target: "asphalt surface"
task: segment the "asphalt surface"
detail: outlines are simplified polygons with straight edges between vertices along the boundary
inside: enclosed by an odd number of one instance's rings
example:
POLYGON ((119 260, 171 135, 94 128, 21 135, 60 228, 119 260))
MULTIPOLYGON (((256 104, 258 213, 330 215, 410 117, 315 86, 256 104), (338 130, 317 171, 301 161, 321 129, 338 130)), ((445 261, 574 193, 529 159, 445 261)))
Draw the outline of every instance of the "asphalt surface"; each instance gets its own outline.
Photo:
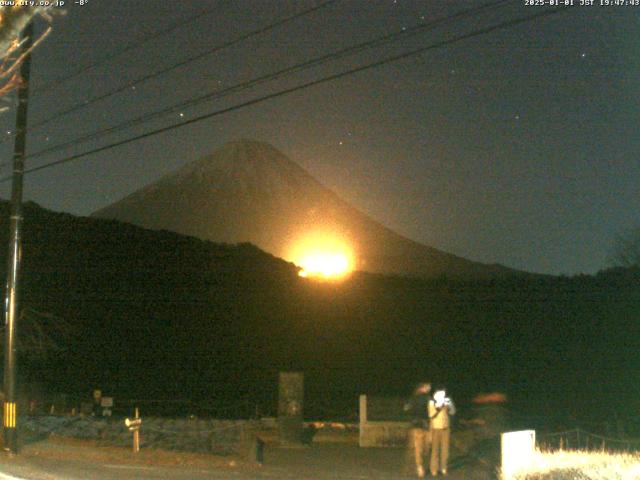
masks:
MULTIPOLYGON (((408 474, 404 449, 394 448, 361 449, 357 445, 336 443, 332 444, 317 444, 304 448, 282 448, 268 445, 265 451, 265 464, 261 466, 237 462, 232 459, 218 459, 216 464, 154 465, 153 452, 147 452, 143 464, 137 463, 129 452, 123 452, 122 459, 114 456, 91 458, 91 450, 99 447, 45 445, 13 457, 0 454, 0 480, 24 480, 149 479, 182 480, 220 479, 241 480, 253 479, 314 480, 342 479, 349 480, 373 479, 408 480, 415 477, 408 474)), ((490 480, 495 478, 492 467, 475 464, 457 465, 453 462, 447 480, 490 480)))

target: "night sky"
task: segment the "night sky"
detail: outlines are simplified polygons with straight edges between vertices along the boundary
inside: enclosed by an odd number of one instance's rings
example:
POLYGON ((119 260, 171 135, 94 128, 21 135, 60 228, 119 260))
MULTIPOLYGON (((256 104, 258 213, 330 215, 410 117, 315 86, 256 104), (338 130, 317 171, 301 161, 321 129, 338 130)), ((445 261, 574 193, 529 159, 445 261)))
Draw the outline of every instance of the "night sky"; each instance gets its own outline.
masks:
MULTIPOLYGON (((640 224, 640 6, 578 7, 473 38, 237 110, 26 176, 25 197, 53 210, 86 216, 232 140, 248 138, 270 142, 322 182, 371 217, 411 239, 478 261, 494 262, 529 271, 558 274, 593 273, 605 267, 616 235, 640 224)), ((29 119, 32 126, 60 112, 275 22, 318 5, 323 1, 193 0, 188 2, 90 0, 83 6, 68 4, 67 15, 54 18, 54 31, 33 55, 29 119), (127 53, 63 82, 57 80, 127 48, 127 53), (147 37, 201 13, 197 19, 132 49, 147 37)), ((32 153, 214 91, 252 79, 343 48, 432 21, 487 2, 440 0, 343 1, 335 3, 118 93, 31 131, 27 149, 32 153)), ((356 67, 509 20, 549 10, 520 0, 501 4, 388 45, 377 47, 236 93, 179 110, 130 129, 26 160, 30 168, 356 67)), ((10 174, 11 138, 1 144, 2 176, 10 174)), ((15 130, 13 109, 1 115, 2 133, 15 130)), ((0 184, 0 196, 8 198, 10 184, 0 184)))

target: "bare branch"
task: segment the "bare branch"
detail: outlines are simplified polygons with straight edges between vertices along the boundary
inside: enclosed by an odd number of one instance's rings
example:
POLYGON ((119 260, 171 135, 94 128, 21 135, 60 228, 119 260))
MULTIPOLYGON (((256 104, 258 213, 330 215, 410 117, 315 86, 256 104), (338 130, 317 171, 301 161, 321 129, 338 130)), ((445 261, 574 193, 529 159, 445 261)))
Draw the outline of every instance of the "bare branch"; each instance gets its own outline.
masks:
POLYGON ((20 77, 16 77, 18 69, 26 57, 48 36, 51 31, 51 26, 37 39, 33 41, 33 45, 26 51, 20 52, 20 48, 25 39, 21 39, 21 33, 30 21, 37 15, 42 16, 45 20, 50 21, 51 17, 48 12, 49 7, 36 7, 14 6, 12 7, 0 7, 0 59, 2 63, 0 66, 0 78, 7 79, 4 84, 0 84, 0 97, 2 97, 18 87, 21 83, 20 77), (20 53, 17 58, 15 56, 19 51, 20 53))
POLYGON ((14 60, 9 68, 4 71, 0 70, 0 77, 4 77, 7 76, 13 72, 19 67, 26 57, 28 55, 47 37, 52 30, 52 27, 48 27, 46 31, 37 39, 34 42, 31 47, 22 53, 18 58, 14 60))

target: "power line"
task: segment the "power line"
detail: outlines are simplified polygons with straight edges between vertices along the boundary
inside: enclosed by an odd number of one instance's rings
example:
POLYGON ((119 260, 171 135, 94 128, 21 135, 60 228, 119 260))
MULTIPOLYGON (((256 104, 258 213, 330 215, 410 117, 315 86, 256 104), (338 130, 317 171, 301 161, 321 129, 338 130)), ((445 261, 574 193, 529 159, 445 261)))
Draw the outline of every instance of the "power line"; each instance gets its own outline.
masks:
MULTIPOLYGON (((344 48, 268 74, 193 98, 148 114, 131 119, 116 125, 87 134, 68 141, 51 146, 31 154, 26 158, 33 158, 57 151, 70 146, 117 132, 185 108, 190 107, 209 100, 221 98, 272 80, 323 64, 372 47, 376 47, 419 34, 438 26, 476 14, 488 9, 494 9, 502 5, 513 2, 515 0, 498 0, 481 6, 461 11, 446 17, 440 18, 427 23, 423 23, 385 35, 359 44, 344 48)), ((0 161, 0 166, 4 165, 0 161)))
MULTIPOLYGON (((111 91, 70 107, 68 109, 58 112, 27 128, 27 132, 34 130, 51 122, 61 117, 82 109, 97 102, 108 98, 147 81, 183 67, 200 59, 217 52, 237 44, 252 37, 265 33, 278 27, 336 3, 339 0, 328 0, 314 7, 282 19, 263 27, 246 33, 236 38, 162 69, 156 71, 138 78, 111 91)), ((15 133, 4 138, 0 143, 3 143, 13 137, 15 133)))
MULTIPOLYGON (((508 21, 489 27, 473 31, 473 32, 417 49, 382 60, 339 73, 254 99, 229 107, 206 114, 175 124, 161 128, 98 148, 28 169, 25 173, 29 173, 72 161, 96 153, 172 130, 236 110, 320 84, 331 81, 353 74, 400 60, 434 49, 449 45, 470 38, 488 33, 522 23, 528 22, 541 17, 545 17, 565 10, 570 7, 562 7, 549 10, 525 17, 508 21)), ((0 181, 6 181, 7 177, 2 177, 0 181)))
POLYGON ((213 8, 200 11, 196 14, 186 19, 172 24, 167 28, 154 32, 140 40, 134 41, 125 46, 121 49, 81 68, 70 74, 56 79, 48 83, 45 87, 35 90, 34 95, 36 96, 45 93, 74 78, 88 71, 96 68, 110 62, 115 59, 129 52, 137 49, 155 39, 169 34, 176 30, 201 18, 211 14, 216 10, 213 8))
MULTIPOLYGON (((94 149, 51 162, 25 170, 25 173, 31 173, 73 161, 87 156, 140 140, 195 123, 268 100, 276 98, 324 83, 336 80, 347 76, 411 57, 428 51, 440 48, 471 38, 483 35, 509 27, 552 15, 572 8, 563 6, 516 19, 507 21, 488 27, 482 28, 460 36, 445 40, 401 54, 358 67, 270 94, 206 114, 175 124, 157 129, 94 149)), ((0 177, 0 182, 4 182, 11 178, 10 176, 0 177)))

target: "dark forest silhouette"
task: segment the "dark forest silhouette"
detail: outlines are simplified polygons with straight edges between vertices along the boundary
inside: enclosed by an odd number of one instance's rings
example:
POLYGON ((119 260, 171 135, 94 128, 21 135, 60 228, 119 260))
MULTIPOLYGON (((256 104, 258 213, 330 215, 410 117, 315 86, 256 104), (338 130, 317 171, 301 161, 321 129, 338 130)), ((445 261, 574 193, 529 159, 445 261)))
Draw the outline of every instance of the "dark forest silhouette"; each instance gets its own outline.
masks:
MULTIPOLYGON (((636 269, 613 268, 593 276, 560 277, 522 276, 480 280, 449 279, 443 276, 431 280, 357 273, 345 281, 321 283, 298 277, 296 267, 247 244, 233 246, 209 242, 164 231, 151 231, 118 222, 51 212, 29 203, 25 209, 23 305, 63 320, 70 330, 61 351, 48 360, 21 352, 21 381, 39 381, 54 391, 86 396, 95 387, 121 398, 184 398, 219 408, 242 400, 258 405, 263 412, 273 412, 278 370, 304 370, 307 393, 306 413, 310 417, 347 416, 355 411, 358 393, 405 395, 417 379, 445 381, 461 404, 480 391, 503 390, 510 395, 512 408, 533 414, 596 419, 602 416, 603 405, 623 416, 637 411, 640 395, 637 389, 640 344, 640 272, 636 269)), ((1 203, 0 249, 6 258, 8 204, 1 203)), ((5 278, 6 261, 2 261, 0 274, 5 278)))

